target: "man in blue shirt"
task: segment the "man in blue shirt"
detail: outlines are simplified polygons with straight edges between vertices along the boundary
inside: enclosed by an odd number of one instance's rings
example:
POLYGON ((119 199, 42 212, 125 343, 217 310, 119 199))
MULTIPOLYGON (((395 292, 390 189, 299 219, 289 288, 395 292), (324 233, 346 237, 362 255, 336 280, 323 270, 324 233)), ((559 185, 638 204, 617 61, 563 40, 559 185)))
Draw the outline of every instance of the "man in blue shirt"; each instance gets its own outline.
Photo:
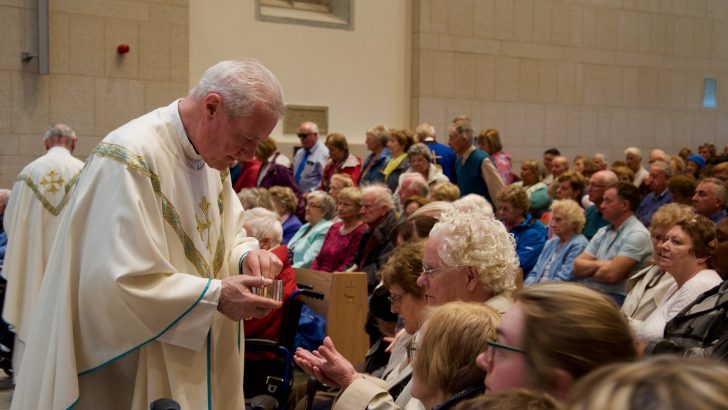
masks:
POLYGON ((434 164, 442 169, 443 172, 452 183, 456 183, 456 179, 455 164, 456 156, 452 149, 446 145, 437 142, 435 128, 430 124, 426 122, 422 122, 416 129, 416 136, 418 141, 426 144, 431 151, 434 164))
POLYGON ((667 186, 667 181, 672 175, 672 170, 669 164, 663 161, 654 161, 649 167, 649 173, 646 182, 651 192, 645 196, 636 212, 637 218, 647 227, 649 227, 653 214, 663 205, 672 202, 671 194, 667 186))
POLYGON ((625 285, 626 279, 643 267, 645 263, 652 255, 652 247, 650 233, 640 221, 633 215, 639 203, 639 189, 629 182, 619 182, 607 188, 600 208, 604 218, 611 223, 600 229, 592 239, 584 252, 576 258, 574 266, 574 274, 587 284, 608 294, 620 307, 623 302, 626 294, 625 285))
POLYGON ((321 183, 324 168, 329 157, 329 152, 325 144, 319 141, 319 129, 317 124, 307 121, 300 125, 297 135, 301 142, 302 148, 297 151, 294 157, 293 169, 294 173, 294 178, 303 192, 310 192, 317 189, 321 183))

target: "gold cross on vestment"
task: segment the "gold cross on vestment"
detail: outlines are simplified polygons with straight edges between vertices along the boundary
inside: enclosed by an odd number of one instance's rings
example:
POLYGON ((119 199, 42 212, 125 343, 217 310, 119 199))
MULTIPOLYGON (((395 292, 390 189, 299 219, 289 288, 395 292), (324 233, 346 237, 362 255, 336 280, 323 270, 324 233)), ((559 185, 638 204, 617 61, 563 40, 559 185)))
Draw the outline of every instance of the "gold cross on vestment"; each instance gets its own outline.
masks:
POLYGON ((203 196, 200 202, 199 207, 201 209, 204 216, 204 220, 201 220, 195 212, 195 216, 197 223, 197 229, 200 235, 200 239, 204 241, 205 239, 205 231, 207 231, 206 247, 211 253, 211 247, 209 231, 211 224, 209 217, 209 210, 210 204, 204 196, 203 196))
POLYGON ((41 179, 40 184, 45 188, 47 192, 54 193, 58 192, 65 181, 64 181, 62 177, 53 170, 50 170, 48 174, 41 179))

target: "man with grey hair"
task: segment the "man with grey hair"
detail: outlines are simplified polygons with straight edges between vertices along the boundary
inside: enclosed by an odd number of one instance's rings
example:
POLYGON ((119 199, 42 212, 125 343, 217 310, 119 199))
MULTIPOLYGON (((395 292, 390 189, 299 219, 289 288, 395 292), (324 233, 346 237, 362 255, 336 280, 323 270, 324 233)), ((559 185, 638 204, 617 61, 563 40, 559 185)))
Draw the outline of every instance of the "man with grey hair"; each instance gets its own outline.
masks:
POLYGON ((717 178, 709 177, 700 180, 695 190, 695 193, 692 198, 693 207, 696 213, 704 216, 716 223, 727 215, 726 208, 728 204, 728 190, 725 184, 717 178))
POLYGON ((404 204, 407 199, 414 196, 419 196, 426 198, 429 193, 429 186, 426 179, 421 173, 414 172, 403 173, 400 179, 402 181, 394 195, 398 198, 400 211, 404 209, 404 204))
POLYGON ((367 272, 368 288, 370 294, 379 281, 375 273, 385 264, 394 248, 394 244, 391 237, 397 223, 391 191, 385 186, 376 184, 363 187, 360 211, 363 222, 367 224, 368 228, 362 236, 355 260, 359 271, 367 272))
POLYGON ((273 74, 256 61, 223 61, 209 68, 187 96, 132 121, 109 133, 90 155, 63 214, 46 270, 20 376, 13 398, 12 409, 89 408, 146 408, 159 397, 173 397, 184 409, 221 408, 243 408, 243 354, 240 319, 264 316, 282 304, 251 293, 250 287, 265 284, 281 270, 281 263, 273 253, 259 249, 256 239, 247 237, 243 225, 243 210, 230 182, 229 167, 234 161, 252 160, 259 141, 268 136, 285 110, 280 86, 273 74))
POLYGON ((656 161, 661 161, 668 162, 669 164, 670 157, 664 150, 657 148, 650 150, 649 160, 649 164, 651 164, 655 162, 656 161))
POLYGON ((519 264, 515 249, 515 241, 502 224, 493 217, 477 210, 470 211, 450 210, 443 213, 433 228, 425 243, 423 259, 423 270, 416 283, 424 289, 428 304, 435 306, 457 300, 469 302, 484 302, 503 314, 512 304, 511 292, 515 289, 515 279, 519 264))
POLYGON ((493 204, 498 192, 505 186, 488 154, 478 148, 474 144, 475 135, 470 118, 463 116, 457 116, 448 128, 449 144, 457 156, 456 164, 457 184, 460 190, 461 197, 473 193, 483 196, 489 202, 493 204))
POLYGON ((624 152, 625 156, 625 160, 627 167, 633 171, 635 175, 633 181, 633 185, 638 188, 640 188, 647 177, 649 173, 641 164, 642 159, 641 152, 638 147, 628 147, 624 152))
POLYGON ((596 167, 601 170, 607 170, 609 165, 606 156, 602 153, 598 153, 593 156, 593 161, 596 167))
POLYGON ((417 141, 425 144, 430 149, 433 162, 436 166, 440 167, 442 171, 448 178, 451 182, 456 183, 455 162, 456 156, 452 149, 446 145, 442 144, 437 141, 437 137, 435 129, 430 123, 424 122, 417 126, 415 132, 417 141))
POLYGON ((320 188, 324 169, 329 158, 329 151, 325 144, 319 140, 319 128, 317 124, 311 121, 307 121, 302 123, 299 127, 297 135, 301 143, 302 148, 297 151, 294 157, 293 166, 294 178, 303 192, 310 192, 320 188))
POLYGON ((51 126, 46 130, 43 143, 47 153, 28 164, 16 178, 13 188, 14 193, 8 205, 4 220, 9 240, 6 258, 2 274, 8 282, 6 289, 3 311, 3 319, 16 333, 13 362, 14 376, 16 381, 20 373, 23 354, 28 339, 30 328, 30 319, 33 315, 48 259, 61 216, 77 177, 85 163, 72 156, 77 140, 75 132, 67 125, 58 123, 51 126))
POLYGON ((652 215, 663 205, 672 202, 672 198, 666 182, 671 178, 673 173, 670 164, 664 161, 659 160, 651 163, 649 167, 649 174, 646 183, 651 192, 643 198, 635 214, 640 221, 648 228, 651 223, 652 215))

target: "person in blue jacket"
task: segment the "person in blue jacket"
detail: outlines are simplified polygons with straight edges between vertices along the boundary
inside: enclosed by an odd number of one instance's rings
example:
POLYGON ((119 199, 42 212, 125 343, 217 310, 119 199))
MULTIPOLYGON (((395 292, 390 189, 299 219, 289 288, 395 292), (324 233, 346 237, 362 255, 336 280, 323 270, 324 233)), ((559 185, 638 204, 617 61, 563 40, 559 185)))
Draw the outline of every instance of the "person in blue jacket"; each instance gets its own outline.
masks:
POLYGON ((516 251, 522 272, 527 273, 532 270, 543 248, 547 238, 547 228, 539 221, 531 216, 529 212, 529 199, 524 189, 519 186, 510 185, 502 189, 497 195, 497 216, 509 231, 513 234, 516 244, 516 251))

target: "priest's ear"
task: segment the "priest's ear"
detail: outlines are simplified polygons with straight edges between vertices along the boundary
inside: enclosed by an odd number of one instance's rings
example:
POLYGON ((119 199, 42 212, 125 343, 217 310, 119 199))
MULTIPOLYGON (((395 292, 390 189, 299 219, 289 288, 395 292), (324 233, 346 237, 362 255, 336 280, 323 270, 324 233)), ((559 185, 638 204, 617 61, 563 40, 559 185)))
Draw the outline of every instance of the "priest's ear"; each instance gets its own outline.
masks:
POLYGON ((206 116, 211 117, 215 115, 218 111, 222 109, 223 103, 222 96, 217 93, 213 93, 207 94, 203 101, 203 104, 206 116))

